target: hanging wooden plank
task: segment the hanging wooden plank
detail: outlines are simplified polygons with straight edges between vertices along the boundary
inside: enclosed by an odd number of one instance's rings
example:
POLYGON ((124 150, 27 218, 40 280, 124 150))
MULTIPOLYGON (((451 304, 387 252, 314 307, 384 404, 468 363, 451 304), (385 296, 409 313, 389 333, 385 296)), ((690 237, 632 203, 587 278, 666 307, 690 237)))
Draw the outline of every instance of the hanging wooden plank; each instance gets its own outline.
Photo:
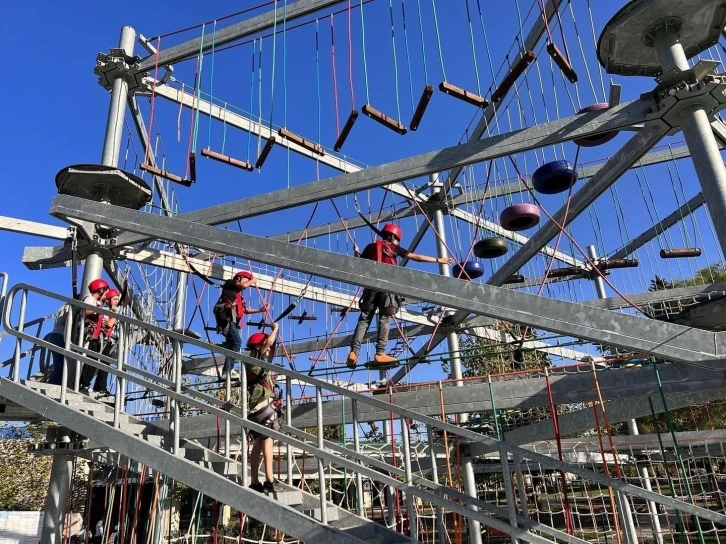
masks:
POLYGON ((488 101, 484 98, 475 94, 453 85, 445 81, 440 83, 439 88, 442 92, 478 107, 483 108, 488 105, 488 101))
POLYGON ((701 248, 694 247, 692 248, 686 248, 664 249, 660 249, 660 257, 666 259, 676 258, 693 257, 699 257, 702 253, 701 248))
POLYGON ((547 51, 554 61, 569 80, 570 82, 574 83, 578 81, 578 77, 570 63, 560 51, 554 43, 547 44, 547 51))
POLYGON ((630 268, 639 266, 639 263, 638 259, 606 259, 598 262, 597 267, 600 270, 604 270, 624 268, 630 268))
POLYGON ((401 135, 405 135, 407 131, 406 127, 399 122, 389 117, 368 104, 366 104, 361 108, 364 114, 386 127, 401 135))
POLYGON ((316 154, 321 155, 325 155, 324 149, 320 145, 306 139, 284 128, 280 128, 278 132, 279 136, 295 143, 316 154))
POLYGON ((179 184, 187 187, 191 186, 193 182, 191 180, 187 180, 179 176, 167 171, 165 171, 146 163, 140 164, 140 169, 147 172, 160 177, 179 184))
POLYGON ((255 167, 259 169, 262 167, 273 147, 276 142, 275 136, 273 134, 267 141, 260 154, 256 162, 255 167))
POLYGON ((352 129, 359 115, 358 111, 354 109, 351 112, 345 124, 334 145, 334 151, 339 152, 342 148, 352 129))
POLYGON ((525 277, 523 275, 519 274, 515 274, 511 276, 510 277, 502 283, 507 284, 511 284, 522 283, 525 281, 525 277))
POLYGON ((189 181, 192 183, 196 182, 196 157, 194 152, 190 152, 188 157, 189 171, 189 176, 190 174, 189 181))
POLYGON ((516 81, 524 72, 529 65, 535 60, 536 56, 533 51, 530 50, 525 52, 521 58, 517 62, 509 71, 491 97, 492 102, 496 104, 500 102, 507 94, 516 81))
POLYGON ((244 161, 219 153, 213 151, 208 149, 204 149, 201 151, 201 155, 208 158, 248 171, 254 171, 254 166, 248 162, 244 161))
POLYGON ((433 86, 429 85, 426 85, 423 91, 410 123, 410 128, 413 132, 417 130, 433 94, 434 90, 433 86))

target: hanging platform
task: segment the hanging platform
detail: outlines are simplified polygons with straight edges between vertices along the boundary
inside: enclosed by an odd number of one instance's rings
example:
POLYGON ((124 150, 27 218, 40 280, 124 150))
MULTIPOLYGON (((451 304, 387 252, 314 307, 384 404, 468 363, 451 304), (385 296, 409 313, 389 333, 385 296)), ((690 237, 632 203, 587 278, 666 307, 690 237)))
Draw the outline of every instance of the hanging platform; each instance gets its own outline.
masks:
POLYGON ((614 269, 627 268, 633 268, 639 266, 639 261, 636 259, 606 259, 600 260, 597 264, 597 268, 602 271, 614 269))
POLYGON ((445 81, 444 81, 439 84, 440 91, 468 103, 483 109, 488 105, 488 101, 484 98, 475 94, 453 85, 445 81))
POLYGON ((178 183, 184 186, 189 187, 196 182, 196 157, 194 152, 189 152, 188 159, 189 178, 187 179, 169 172, 160 169, 146 163, 140 164, 140 169, 173 182, 178 183))
POLYGON ((472 280, 477 279, 484 275, 484 270, 480 263, 476 261, 467 261, 462 269, 459 264, 455 264, 452 268, 452 276, 459 279, 472 280))
POLYGON ((660 249, 660 257, 664 259, 680 258, 693 257, 699 257, 702 253, 701 248, 694 247, 692 248, 686 248, 664 249, 660 249))
POLYGON ((405 135, 407 131, 406 127, 399 122, 389 117, 366 103, 362 108, 363 113, 367 116, 388 128, 401 135, 405 135))
POLYGON ((306 139, 286 129, 282 128, 278 132, 279 136, 283 138, 293 142, 316 154, 321 156, 325 155, 324 149, 320 145, 306 139))
POLYGON ((567 58, 563 55, 554 43, 549 43, 546 48, 548 53, 563 73, 571 83, 575 83, 578 81, 578 77, 567 58))
POLYGON ((508 244, 504 238, 494 237, 489 238, 485 238, 479 241, 474 245, 473 250, 474 255, 478 258, 485 259, 491 259, 503 256, 508 252, 508 244))
POLYGON ((527 230, 537 225, 540 220, 540 212, 538 206, 530 203, 523 203, 519 204, 515 204, 504 209, 500 215, 500 225, 504 228, 510 231, 515 232, 527 230))
POLYGON ((416 131, 420 124, 424 114, 434 92, 434 88, 430 85, 426 85, 415 110, 410 124, 410 128, 412 131, 416 131))
POLYGON ((248 162, 244 161, 206 149, 202 149, 201 154, 202 156, 245 170, 250 172, 254 170, 254 166, 248 162))
POLYGON ((498 104, 507 94, 516 81, 524 72, 529 65, 535 60, 536 56, 533 51, 530 50, 525 52, 519 60, 509 71, 491 97, 491 99, 494 104, 498 104))
POLYGON ((345 124, 334 145, 334 151, 339 152, 342 148, 352 129, 359 115, 358 111, 354 109, 351 112, 345 124))
POLYGON ((536 192, 543 194, 557 194, 568 190, 578 181, 578 176, 572 164, 565 160, 559 160, 545 164, 537 169, 532 176, 532 184, 536 192))
POLYGON ((305 310, 301 315, 290 315, 289 314, 288 319, 297 321, 299 325, 306 321, 317 321, 317 317, 315 316, 309 316, 305 310))
POLYGON ((508 278, 502 283, 505 284, 509 284, 524 283, 525 279, 524 275, 518 274, 514 274, 508 278))
POLYGON ((138 210, 152 200, 152 190, 144 180, 133 174, 114 167, 92 164, 80 164, 70 166, 63 169, 56 175, 55 182, 59 193, 101 202, 105 201, 117 206, 138 210))
MULTIPOLYGON (((582 147, 594 147, 608 142, 618 135, 619 131, 613 131, 602 134, 578 139, 573 142, 582 147)), ((597 111, 602 111, 609 108, 609 103, 605 102, 603 103, 596 103, 581 109, 581 110, 576 113, 579 114, 597 111)))
POLYGON ((566 277, 583 273, 584 269, 580 267, 564 267, 560 268, 555 268, 551 269, 548 275, 548 278, 559 278, 566 277))
POLYGON ((267 141, 260 154, 255 164, 255 168, 260 169, 263 165, 270 153, 272 149, 276 142, 275 136, 273 134, 267 141))

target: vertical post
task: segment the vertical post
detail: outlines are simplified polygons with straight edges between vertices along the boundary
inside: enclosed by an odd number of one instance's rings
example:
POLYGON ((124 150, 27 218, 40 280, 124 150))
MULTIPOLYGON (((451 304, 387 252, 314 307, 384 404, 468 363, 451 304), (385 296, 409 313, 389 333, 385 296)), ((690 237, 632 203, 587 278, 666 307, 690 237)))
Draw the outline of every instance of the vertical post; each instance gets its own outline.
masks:
MULTIPOLYGON (((500 458, 507 508, 510 525, 515 528, 517 527, 516 501, 512 484, 512 476, 509 464, 508 452, 502 444, 499 449, 500 458)), ((512 536, 510 537, 512 544, 517 544, 519 540, 512 536)))
MULTIPOLYGON (((240 390, 242 413, 242 418, 246 420, 248 417, 248 385, 246 365, 245 361, 240 361, 240 390)), ((248 456, 249 452, 248 443, 248 430, 242 425, 241 432, 241 441, 242 455, 241 462, 242 484, 243 487, 247 487, 248 475, 249 470, 248 465, 248 456)))
POLYGON ((412 481, 412 474, 409 426, 405 418, 400 419, 402 439, 404 467, 406 482, 408 487, 406 491, 406 500, 408 517, 409 523, 410 541, 414 544, 418 543, 418 521, 416 509, 416 498, 411 492, 415 487, 412 481))
MULTIPOLYGON (((172 432, 173 436, 172 450, 175 455, 179 454, 180 440, 180 419, 181 403, 175 399, 170 400, 171 414, 171 420, 173 428, 172 432)), ((173 361, 173 373, 174 391, 181 394, 181 386, 182 382, 181 367, 182 351, 181 344, 178 340, 172 339, 173 361)))
MULTIPOLYGON (((395 490, 390 486, 384 486, 385 501, 387 506, 387 527, 395 527, 396 523, 395 510, 395 490)), ((383 430, 385 444, 394 444, 393 431, 390 424, 390 420, 384 420, 381 422, 383 430)), ((382 381, 386 379, 386 370, 379 370, 379 376, 382 381)))
MULTIPOLYGON (((318 471, 319 481, 320 503, 320 519, 323 524, 328 524, 327 515, 326 486, 324 467, 324 462, 322 458, 318 457, 318 471)), ((317 447, 322 450, 324 447, 324 440, 323 435, 324 431, 323 422, 323 416, 322 393, 320 387, 316 387, 316 403, 317 431, 318 435, 317 440, 317 447)))
POLYGON ((514 455, 513 460, 517 477, 518 483, 518 491, 520 495, 520 506, 522 515, 525 519, 529 519, 528 509, 528 505, 526 493, 526 489, 523 476, 521 465, 522 461, 520 455, 514 455))
MULTIPOLYGON (((453 378, 457 380, 456 387, 463 387, 461 365, 459 337, 453 332, 447 335, 447 340, 453 378)), ((442 209, 436 209, 433 213, 433 224, 438 234, 437 239, 437 258, 447 257, 445 225, 442 209)), ((475 479, 471 458, 463 458, 462 466, 464 490, 468 495, 477 498, 475 479)), ((482 544, 480 522, 468 518, 468 531, 470 544, 482 544)), ((438 179, 438 174, 433 174, 431 178, 434 194, 438 193, 441 189, 438 179)), ((451 277, 450 267, 445 264, 439 264, 439 272, 446 277, 451 277)), ((468 414, 459 414, 459 421, 465 424, 468 420, 468 414)), ((477 511, 476 506, 470 505, 470 509, 477 511)))
MULTIPOLYGON (((62 451, 54 454, 49 485, 47 495, 40 542, 44 544, 62 544, 63 540, 62 535, 72 475, 73 457, 62 451)), ((70 441, 70 431, 62 428, 49 430, 46 439, 48 441, 70 441)))
MULTIPOLYGON (((684 109, 681 114, 682 129, 718 238, 722 252, 726 256, 726 170, 707 115, 702 106, 695 105, 684 109)), ((690 68, 683 48, 679 40, 679 29, 662 24, 659 28, 653 29, 654 45, 662 66, 662 71, 666 72, 676 67, 685 70, 690 68)))
MULTIPOLYGON (((17 337, 15 347, 12 368, 12 379, 15 383, 20 381, 20 362, 22 347, 22 342, 21 338, 17 337)), ((23 333, 26 311, 28 293, 25 289, 21 291, 21 298, 18 321, 17 331, 23 333)))
MULTIPOLYGON (((655 538, 656 544, 663 544, 663 536, 656 504, 651 500, 647 500, 647 505, 651 521, 653 534, 655 538)), ((628 527, 628 532, 635 534, 635 528, 630 505, 625 496, 622 513, 627 517, 625 526, 628 527)), ((639 468, 641 482, 644 488, 649 491, 652 491, 649 472, 647 467, 643 466, 639 468)), ((603 279, 598 274, 594 280, 597 294, 600 299, 607 298, 603 279)), ((629 433, 634 436, 639 435, 639 430, 635 419, 631 419, 627 421, 629 433)), ((587 249, 588 255, 593 261, 598 258, 595 246, 590 244, 587 249)))
MULTIPOLYGON (((285 410, 285 419, 287 427, 292 427, 292 379, 289 375, 285 377, 285 397, 286 401, 285 410)), ((291 486, 293 485, 293 459, 292 446, 288 443, 286 446, 287 472, 287 484, 291 486)))
MULTIPOLYGON (((116 380, 116 387, 114 405, 114 418, 113 423, 115 428, 120 428, 120 414, 123 408, 125 384, 125 380, 119 376, 116 380)), ((127 347, 127 325, 124 321, 117 324, 119 332, 117 351, 117 370, 124 370, 124 359, 127 347)))
MULTIPOLYGON (((427 435, 431 468, 431 479, 433 483, 439 484, 438 475, 437 459, 435 450, 433 437, 434 429, 431 425, 427 425, 427 435)), ((435 506, 435 517, 437 528, 438 540, 440 544, 446 544, 446 528, 442 508, 439 506, 435 506)))
MULTIPOLYGON (((353 432, 353 438, 354 450, 356 454, 360 453, 360 440, 358 424, 358 401, 355 399, 351 399, 353 432)), ((361 517, 365 517, 365 513, 363 487, 362 475, 358 470, 356 473, 356 487, 357 507, 358 515, 361 517)))

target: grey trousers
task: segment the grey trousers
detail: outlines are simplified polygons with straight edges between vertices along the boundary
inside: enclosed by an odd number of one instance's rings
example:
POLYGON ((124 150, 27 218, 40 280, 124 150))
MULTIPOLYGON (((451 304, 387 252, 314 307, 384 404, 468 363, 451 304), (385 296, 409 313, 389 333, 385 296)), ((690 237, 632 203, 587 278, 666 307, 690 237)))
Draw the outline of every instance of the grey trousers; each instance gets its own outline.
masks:
MULTIPOLYGON (((358 355, 365 335, 369 329, 376 313, 375 307, 371 312, 367 312, 361 311, 360 316, 355 329, 351 346, 351 351, 358 355)), ((376 347, 376 355, 385 353, 388 342, 389 335, 390 317, 378 314, 378 323, 376 347)))

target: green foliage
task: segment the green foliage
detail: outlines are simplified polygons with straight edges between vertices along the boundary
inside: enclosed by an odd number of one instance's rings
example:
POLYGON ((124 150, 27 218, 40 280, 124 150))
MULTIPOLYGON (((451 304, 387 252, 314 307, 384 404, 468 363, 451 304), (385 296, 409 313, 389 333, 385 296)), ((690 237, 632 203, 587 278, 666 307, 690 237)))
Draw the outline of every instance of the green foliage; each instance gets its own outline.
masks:
POLYGON ((43 510, 49 481, 52 462, 52 456, 29 455, 28 450, 30 445, 44 440, 45 432, 43 425, 30 425, 26 426, 10 425, 0 426, 0 436, 6 437, 0 441, 0 510, 19 510, 24 511, 43 510))

